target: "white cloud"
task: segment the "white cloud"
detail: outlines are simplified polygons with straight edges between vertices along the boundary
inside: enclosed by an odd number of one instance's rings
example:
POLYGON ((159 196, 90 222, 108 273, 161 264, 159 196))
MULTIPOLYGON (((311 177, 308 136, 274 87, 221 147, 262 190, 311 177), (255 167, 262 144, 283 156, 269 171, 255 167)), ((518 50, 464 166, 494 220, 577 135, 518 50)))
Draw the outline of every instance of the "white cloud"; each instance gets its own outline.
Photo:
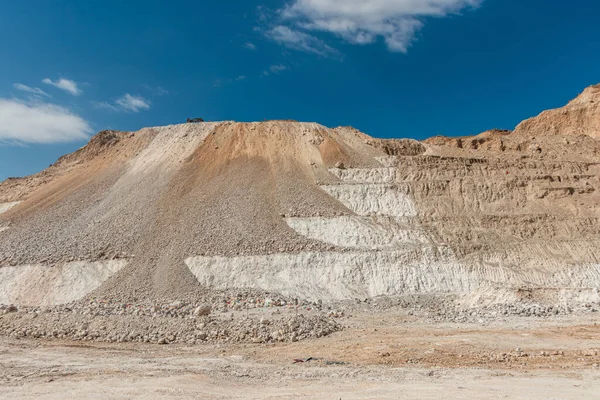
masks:
POLYGON ((128 93, 114 101, 114 103, 102 102, 94 102, 93 105, 97 108, 104 109, 108 109, 113 111, 122 112, 132 112, 136 113, 141 111, 150 109, 150 101, 138 95, 132 95, 128 93))
POLYGON ((257 49, 256 45, 254 45, 254 44, 250 42, 246 42, 244 45, 244 49, 245 48, 249 50, 251 50, 253 51, 257 49))
POLYGON ((292 29, 283 25, 279 25, 272 28, 266 32, 266 36, 272 40, 292 49, 316 54, 324 56, 333 56, 338 54, 338 52, 319 39, 311 35, 296 29, 292 29))
MULTIPOLYGON (((336 35, 349 43, 363 45, 375 42, 378 37, 382 37, 390 51, 399 52, 406 52, 413 41, 417 32, 423 27, 425 19, 429 17, 442 17, 475 7, 481 4, 484 0, 293 0, 279 11, 280 22, 293 26, 295 30, 288 28, 290 32, 296 32, 296 37, 305 32, 324 32, 336 35)), ((298 46, 298 50, 311 51, 303 46, 298 46)), ((294 48, 283 40, 278 40, 284 45, 294 48)), ((268 32, 267 36, 272 37, 268 32)))
POLYGON ((238 81, 242 81, 246 80, 246 76, 242 75, 238 76, 233 80, 238 81))
POLYGON ((133 112, 138 112, 142 110, 146 110, 150 109, 150 102, 142 97, 140 96, 133 96, 128 93, 116 100, 116 104, 123 108, 125 110, 133 112))
POLYGON ((43 83, 54 86, 71 94, 75 96, 80 96, 83 92, 78 86, 76 82, 68 79, 61 78, 55 81, 48 78, 42 80, 43 83))
POLYGON ((275 65, 271 65, 268 69, 263 71, 261 75, 263 76, 267 76, 271 74, 279 74, 289 69, 287 66, 280 64, 273 64, 275 65))
POLYGON ((41 89, 36 87, 31 87, 20 83, 16 83, 13 85, 15 89, 28 93, 29 93, 35 96, 40 96, 51 97, 50 95, 41 89))
POLYGON ((17 100, 0 98, 0 142, 17 143, 53 143, 86 140, 93 131, 87 121, 63 107, 43 102, 24 102, 17 100))
POLYGON ((283 65, 279 64, 277 65, 273 65, 269 67, 270 72, 275 73, 280 73, 288 69, 289 68, 283 65))

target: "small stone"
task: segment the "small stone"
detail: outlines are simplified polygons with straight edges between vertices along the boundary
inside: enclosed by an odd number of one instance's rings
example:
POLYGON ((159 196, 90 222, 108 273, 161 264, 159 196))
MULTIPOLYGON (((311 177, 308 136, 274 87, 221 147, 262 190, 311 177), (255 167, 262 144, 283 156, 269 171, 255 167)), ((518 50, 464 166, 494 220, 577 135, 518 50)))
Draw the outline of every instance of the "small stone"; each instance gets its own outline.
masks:
POLYGON ((172 306, 170 307, 178 308, 182 307, 184 304, 184 302, 180 300, 176 301, 175 301, 169 305, 172 306))
POLYGON ((202 316, 206 316, 210 315, 211 311, 211 309, 210 305, 201 305, 196 308, 193 313, 195 317, 202 316))

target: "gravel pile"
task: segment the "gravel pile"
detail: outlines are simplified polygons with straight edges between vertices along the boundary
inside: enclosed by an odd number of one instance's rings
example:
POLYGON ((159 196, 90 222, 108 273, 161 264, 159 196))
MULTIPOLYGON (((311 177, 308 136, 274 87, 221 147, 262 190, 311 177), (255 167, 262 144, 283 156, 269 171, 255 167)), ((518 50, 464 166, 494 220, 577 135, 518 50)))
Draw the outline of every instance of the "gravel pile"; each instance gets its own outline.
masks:
POLYGON ((0 334, 16 338, 34 338, 105 342, 139 342, 160 344, 181 343, 191 344, 212 343, 263 343, 290 342, 326 336, 341 329, 341 325, 332 317, 333 313, 327 314, 309 306, 275 306, 281 301, 268 299, 266 303, 273 306, 259 308, 259 303, 247 304, 248 308, 241 312, 232 312, 243 302, 221 303, 221 312, 214 312, 210 304, 190 304, 183 301, 157 305, 141 304, 121 304, 114 302, 90 302, 43 308, 0 306, 0 334), (256 307, 251 312, 250 305, 256 307))
POLYGON ((474 323, 488 321, 492 321, 498 318, 515 316, 519 317, 540 318, 549 318, 575 314, 579 314, 594 313, 600 311, 600 303, 549 304, 531 303, 520 303, 500 304, 464 309, 457 304, 452 302, 450 303, 441 303, 432 307, 412 307, 408 314, 413 314, 422 313, 433 322, 474 323))
POLYGON ((544 318, 567 315, 575 313, 580 314, 587 313, 598 312, 600 308, 600 303, 586 303, 574 305, 557 304, 553 305, 513 303, 514 304, 500 304, 472 309, 438 312, 434 315, 433 319, 437 321, 445 321, 463 323, 468 323, 477 322, 482 319, 493 319, 505 316, 536 317, 539 318, 544 318))
POLYGON ((442 322, 461 323, 474 323, 489 322, 502 317, 546 318, 565 316, 573 314, 582 315, 600 312, 600 302, 574 302, 557 304, 534 302, 501 303, 484 306, 465 308, 460 303, 460 297, 453 295, 425 294, 415 294, 413 295, 377 297, 378 298, 356 299, 352 302, 341 302, 326 308, 335 307, 341 315, 351 315, 355 313, 382 312, 397 310, 398 315, 406 315, 436 323, 442 322))

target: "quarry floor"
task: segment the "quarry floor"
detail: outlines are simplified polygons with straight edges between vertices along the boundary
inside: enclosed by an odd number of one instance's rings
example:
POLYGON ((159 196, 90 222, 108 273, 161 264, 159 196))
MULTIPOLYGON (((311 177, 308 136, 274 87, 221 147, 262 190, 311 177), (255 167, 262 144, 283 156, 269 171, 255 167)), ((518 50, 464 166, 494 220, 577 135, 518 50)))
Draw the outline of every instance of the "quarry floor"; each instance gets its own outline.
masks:
POLYGON ((83 343, 47 340, 0 338, 0 398, 12 399, 31 398, 58 399, 74 398, 149 399, 162 398, 185 399, 397 399, 595 399, 600 391, 600 317, 595 313, 550 318, 510 317, 480 324, 432 323, 384 312, 376 314, 362 313, 343 319, 346 329, 324 338, 284 344, 171 345, 83 343), (311 357, 310 361, 294 363, 294 359, 306 359, 311 357))

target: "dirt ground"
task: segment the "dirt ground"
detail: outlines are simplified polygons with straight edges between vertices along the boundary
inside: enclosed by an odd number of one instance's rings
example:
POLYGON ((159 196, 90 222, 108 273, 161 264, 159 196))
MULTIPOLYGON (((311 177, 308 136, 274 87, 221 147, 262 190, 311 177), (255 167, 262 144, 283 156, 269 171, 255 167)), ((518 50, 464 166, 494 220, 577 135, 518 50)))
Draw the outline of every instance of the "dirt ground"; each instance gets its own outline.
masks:
POLYGON ((188 399, 413 399, 596 399, 600 390, 600 319, 596 314, 540 319, 511 317, 481 324, 431 324, 423 320, 412 320, 391 313, 356 315, 341 321, 347 326, 345 330, 324 338, 287 344, 265 344, 205 345, 195 346, 130 344, 93 344, 61 341, 0 339, 0 398, 14 399, 27 398, 61 399, 70 398, 154 399, 159 398, 188 399), (303 359, 314 358, 305 362, 294 363, 294 359, 303 359))

